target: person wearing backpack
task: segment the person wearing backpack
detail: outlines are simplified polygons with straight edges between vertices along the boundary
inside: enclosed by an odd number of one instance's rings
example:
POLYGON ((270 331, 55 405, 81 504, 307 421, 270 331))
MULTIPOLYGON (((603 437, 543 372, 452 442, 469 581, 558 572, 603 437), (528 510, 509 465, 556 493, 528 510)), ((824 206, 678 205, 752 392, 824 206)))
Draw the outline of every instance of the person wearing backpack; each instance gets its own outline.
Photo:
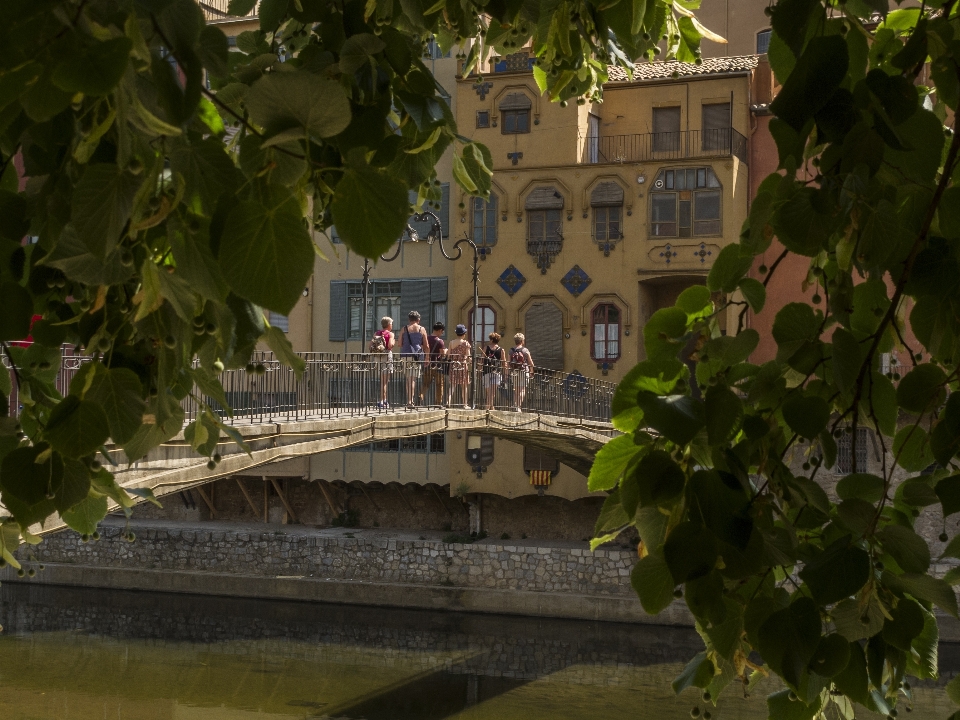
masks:
POLYGON ((390 376, 393 372, 393 349, 395 345, 395 337, 392 331, 392 318, 386 316, 381 319, 381 330, 376 332, 368 347, 368 351, 374 355, 379 366, 381 386, 381 399, 377 405, 378 409, 385 409, 389 408, 388 399, 388 386, 390 376))
POLYGON ((400 333, 401 351, 400 356, 407 387, 407 409, 413 408, 415 403, 417 381, 420 379, 428 345, 428 336, 426 330, 419 324, 420 318, 420 313, 414 310, 408 314, 408 324, 403 327, 400 333))
POLYGON ((509 352, 509 363, 513 387, 515 406, 515 411, 521 412, 525 397, 527 387, 532 372, 535 366, 529 349, 524 346, 525 338, 524 333, 517 333, 514 337, 515 345, 509 352))
POLYGON ((500 334, 494 332, 489 334, 489 343, 485 350, 485 355, 483 365, 483 377, 486 396, 486 410, 493 410, 496 397, 496 392, 501 384, 503 375, 507 368, 506 354, 503 348, 499 346, 500 334))

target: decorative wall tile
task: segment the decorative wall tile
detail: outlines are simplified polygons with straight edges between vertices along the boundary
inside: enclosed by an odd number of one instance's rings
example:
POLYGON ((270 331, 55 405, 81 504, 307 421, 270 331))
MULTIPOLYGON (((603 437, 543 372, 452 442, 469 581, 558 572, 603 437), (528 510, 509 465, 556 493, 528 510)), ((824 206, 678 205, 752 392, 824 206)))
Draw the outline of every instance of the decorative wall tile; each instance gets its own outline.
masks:
POLYGON ((500 276, 496 283, 511 297, 522 288, 526 281, 526 279, 521 272, 511 264, 500 276))
POLYGON ((561 284, 575 297, 579 296, 591 283, 591 279, 579 265, 575 265, 561 280, 561 284))

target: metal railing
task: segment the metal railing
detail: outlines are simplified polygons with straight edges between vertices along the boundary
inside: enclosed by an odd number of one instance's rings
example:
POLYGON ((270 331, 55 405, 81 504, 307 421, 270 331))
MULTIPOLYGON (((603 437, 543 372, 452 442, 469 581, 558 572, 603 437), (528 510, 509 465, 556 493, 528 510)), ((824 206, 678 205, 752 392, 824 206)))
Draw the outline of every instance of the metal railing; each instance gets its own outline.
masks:
MULTIPOLYGON (((469 358, 463 363, 448 362, 429 364, 395 356, 364 354, 300 353, 307 367, 300 377, 269 353, 255 353, 252 358, 253 372, 242 369, 225 371, 219 375, 232 415, 219 402, 196 387, 182 402, 188 422, 195 418, 205 404, 230 424, 240 424, 404 412, 419 408, 440 407, 464 408, 475 402, 475 409, 484 409, 489 386, 493 409, 522 411, 604 423, 611 419, 611 403, 616 384, 570 372, 536 368, 531 372, 501 368, 494 382, 492 368, 484 366, 484 358, 469 358)), ((65 395, 77 370, 91 358, 63 353, 55 387, 65 395)), ((10 399, 10 415, 20 412, 16 383, 12 377, 14 391, 10 399)))
POLYGON ((228 13, 229 0, 199 0, 199 4, 205 15, 207 22, 211 23, 226 22, 249 18, 252 19, 258 17, 259 1, 256 5, 247 15, 242 17, 230 15, 228 13))
POLYGON ((746 137, 731 128, 674 132, 587 137, 582 139, 582 147, 580 155, 582 163, 615 163, 666 160, 677 160, 703 157, 732 156, 739 158, 744 163, 748 162, 746 137))

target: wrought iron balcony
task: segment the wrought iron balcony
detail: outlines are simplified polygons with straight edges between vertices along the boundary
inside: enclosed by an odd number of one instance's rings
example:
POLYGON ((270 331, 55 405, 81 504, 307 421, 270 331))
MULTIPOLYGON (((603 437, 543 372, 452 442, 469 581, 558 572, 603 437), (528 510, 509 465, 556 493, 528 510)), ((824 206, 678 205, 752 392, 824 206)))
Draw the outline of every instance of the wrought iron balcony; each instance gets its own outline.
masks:
POLYGON ((587 164, 636 162, 734 156, 747 164, 747 138, 731 127, 711 130, 695 130, 675 132, 602 136, 582 138, 581 162, 587 164))

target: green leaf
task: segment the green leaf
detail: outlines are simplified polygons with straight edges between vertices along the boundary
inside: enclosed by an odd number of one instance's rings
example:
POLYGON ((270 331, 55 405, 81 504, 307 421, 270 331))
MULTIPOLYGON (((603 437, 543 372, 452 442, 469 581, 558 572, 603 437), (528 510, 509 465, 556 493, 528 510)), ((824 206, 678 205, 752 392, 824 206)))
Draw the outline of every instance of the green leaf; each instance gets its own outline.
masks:
POLYGON ((822 605, 832 604, 857 593, 868 580, 871 570, 870 557, 867 552, 852 543, 850 536, 836 541, 814 559, 806 564, 800 574, 801 579, 808 585, 815 600, 822 605))
POLYGON ((792 194, 788 200, 780 206, 774 216, 773 222, 778 238, 787 249, 799 255, 811 257, 816 256, 825 245, 835 224, 834 216, 825 213, 821 206, 820 193, 812 188, 802 188, 792 194))
POLYGON ((939 405, 945 396, 944 386, 946 382, 946 376, 944 372, 938 365, 931 363, 926 363, 917 366, 901 379, 896 390, 896 396, 898 405, 905 410, 918 414, 925 412, 932 405, 939 405))
POLYGON ((599 536, 603 533, 621 528, 628 524, 629 520, 620 501, 620 495, 619 488, 614 488, 608 495, 604 502, 595 525, 594 535, 599 536))
POLYGON ((724 600, 724 585, 723 578, 718 570, 714 570, 706 575, 686 582, 684 593, 684 598, 688 607, 700 625, 718 626, 725 621, 727 609, 724 600))
POLYGON ((595 491, 610 490, 616 487, 629 462, 640 452, 640 448, 634 444, 632 435, 620 435, 608 442, 597 452, 589 474, 588 487, 591 492, 595 491))
POLYGON ((305 361, 298 355, 294 352, 291 344, 285 333, 281 329, 274 327, 268 327, 265 334, 265 340, 279 361, 284 365, 294 370, 297 379, 300 379, 306 367, 305 361))
POLYGON ((796 690, 799 686, 801 678, 820 641, 821 621, 819 611, 815 603, 808 598, 802 597, 793 602, 788 608, 776 612, 769 616, 759 629, 759 650, 766 663, 796 690))
MULTIPOLYGON (((870 374, 869 391, 869 402, 866 407, 872 415, 876 416, 877 428, 884 436, 892 437, 896 434, 898 414, 896 391, 890 379, 878 372, 874 372, 870 374)), ((861 412, 865 411, 861 405, 861 412)))
POLYGON ((56 65, 51 76, 53 83, 62 90, 72 93, 81 93, 92 96, 105 95, 112 91, 123 76, 132 47, 132 43, 127 37, 118 37, 102 42, 97 42, 88 47, 80 48, 77 52, 66 57, 56 65))
POLYGON ((702 402, 686 395, 659 396, 647 391, 640 391, 637 396, 638 404, 644 414, 644 424, 654 429, 672 442, 680 446, 688 444, 705 425, 705 410, 702 402))
POLYGON ((687 331, 687 314, 681 309, 674 306, 657 310, 643 327, 644 343, 644 349, 649 359, 676 359, 677 354, 684 344, 680 340, 687 331))
POLYGON ((63 521, 72 529, 81 534, 91 534, 96 530, 99 523, 106 515, 108 506, 106 497, 92 494, 60 515, 63 521))
POLYGON ((814 439, 825 428, 830 417, 830 409, 826 401, 816 395, 804 395, 799 392, 794 392, 786 398, 783 404, 782 411, 784 418, 791 429, 803 438, 814 439))
POLYGON ((662 395, 669 394, 674 388, 678 379, 687 373, 687 367, 676 358, 668 359, 642 361, 632 368, 617 386, 612 402, 611 414, 614 427, 622 432, 632 432, 639 426, 643 415, 637 404, 637 393, 642 389, 662 395))
POLYGON ((766 289, 763 283, 753 278, 743 278, 738 283, 738 287, 754 312, 757 313, 761 312, 765 304, 766 298, 766 289))
POLYGON ((227 11, 229 15, 236 16, 244 16, 250 13, 254 8, 256 6, 257 0, 229 0, 228 9, 227 11))
POLYGON ((342 73, 352 74, 365 65, 373 62, 373 56, 384 50, 386 46, 383 40, 370 33, 358 33, 348 37, 341 47, 340 54, 339 68, 342 73))
POLYGON ((713 309, 710 290, 705 285, 692 285, 681 292, 676 301, 675 306, 683 310, 690 316, 702 316, 710 313, 713 309))
POLYGON ((825 106, 842 82, 847 72, 849 60, 845 41, 840 35, 814 37, 810 40, 771 106, 771 111, 799 132, 813 115, 825 106))
POLYGON ((287 316, 301 296, 302 291, 313 271, 314 256, 313 245, 304 223, 296 198, 284 187, 273 184, 261 187, 259 202, 249 201, 242 202, 228 215, 223 236, 230 239, 231 249, 220 252, 220 265, 225 278, 235 293, 259 305, 287 316))
POLYGON ((885 572, 882 579, 886 586, 897 592, 908 593, 919 600, 935 604, 942 610, 954 617, 958 618, 958 608, 957 599, 953 589, 948 583, 941 579, 922 573, 909 573, 897 576, 889 572, 885 572))
POLYGON ((712 445, 722 445, 729 441, 739 428, 744 415, 743 404, 737 394, 724 385, 717 385, 709 388, 705 397, 706 426, 708 437, 708 442, 712 445))
POLYGON ((349 168, 337 184, 331 208, 334 223, 343 241, 355 252, 363 257, 374 258, 387 251, 400 237, 405 228, 409 214, 409 203, 406 186, 396 178, 369 168, 349 168))
POLYGON ((877 532, 876 536, 885 550, 906 573, 925 573, 929 567, 931 558, 929 547, 925 541, 911 529, 900 525, 888 525, 877 532))
POLYGON ((890 611, 892 618, 885 621, 883 629, 883 638, 887 644, 909 653, 914 639, 920 635, 924 627, 924 614, 920 605, 914 600, 903 598, 890 611))
MULTIPOLYGON (((690 511, 693 518, 699 517, 710 531, 719 539, 739 550, 745 550, 750 542, 753 526, 753 522, 749 514, 748 498, 741 483, 731 474, 714 470, 701 470, 696 471, 690 479, 688 496, 694 508, 690 511)), ((727 553, 727 549, 722 549, 721 554, 727 553)))
POLYGON ((842 499, 858 498, 874 505, 884 497, 885 484, 883 479, 875 475, 864 473, 853 473, 844 477, 837 483, 836 490, 838 496, 842 499))
POLYGON ((339 134, 350 124, 351 118, 350 104, 342 88, 337 82, 304 70, 289 72, 278 72, 267 74, 255 82, 246 94, 245 105, 253 121, 263 127, 268 137, 295 128, 302 129, 302 137, 314 136, 324 138, 339 134))
POLYGON ((47 497, 56 493, 62 486, 64 470, 63 460, 59 454, 50 452, 49 444, 41 443, 32 447, 20 447, 9 452, 3 459, 0 469, 0 488, 3 492, 3 501, 7 510, 13 513, 20 525, 24 527, 43 520, 56 510, 53 500, 47 497))
MULTIPOLYGON (((30 333, 31 322, 33 317, 33 299, 29 292, 17 283, 10 280, 0 283, 0 309, 0 341, 21 340, 26 338, 30 333)), ((7 374, 6 368, 0 371, 7 374)))
POLYGON ((939 632, 936 616, 928 610, 921 608, 924 619, 923 631, 912 641, 912 648, 913 652, 908 654, 908 664, 907 673, 921 679, 937 679, 939 674, 938 669, 938 654, 939 632))
POLYGON ((213 215, 219 198, 224 192, 236 190, 242 180, 242 176, 225 150, 223 143, 213 137, 197 142, 176 144, 170 156, 171 168, 183 176, 186 184, 185 199, 198 198, 200 211, 213 215))
POLYGON ((707 277, 707 286, 710 291, 732 293, 737 287, 739 282, 750 269, 753 263, 753 256, 749 254, 741 254, 739 245, 733 243, 723 248, 717 257, 707 277))
POLYGON ((722 622, 702 628, 701 632, 706 634, 714 650, 727 662, 733 662, 736 651, 740 649, 744 631, 744 610, 742 605, 728 596, 724 601, 725 608, 724 612, 725 616, 722 622))
POLYGON ((930 447, 935 458, 942 467, 947 467, 952 459, 960 450, 960 392, 955 392, 950 395, 940 419, 933 429, 930 435, 930 447))
POLYGON ((123 368, 108 369, 100 366, 94 376, 90 388, 84 397, 100 406, 105 414, 109 429, 110 437, 117 445, 122 445, 131 440, 141 425, 145 407, 141 382, 133 371, 123 368))
POLYGON ((791 699, 791 690, 782 690, 767 697, 768 714, 771 719, 782 720, 811 720, 818 715, 822 706, 822 700, 819 695, 809 705, 799 699, 795 700, 791 699))
POLYGON ((654 552, 639 560, 631 572, 631 585, 638 596, 645 612, 650 615, 656 615, 666 608, 673 602, 674 582, 666 562, 659 553, 654 552))
POLYGON ((949 681, 946 686, 946 694, 954 704, 960 705, 960 674, 949 681))
POLYGON ((819 321, 812 307, 805 303, 789 303, 778 311, 773 324, 772 333, 778 345, 777 359, 781 361, 789 360, 805 343, 816 339, 819 333, 819 321))
POLYGON ((258 14, 260 21, 260 27, 263 32, 272 32, 276 30, 287 13, 290 0, 261 0, 258 7, 258 14))
POLYGON ((832 337, 833 347, 831 362, 834 380, 841 392, 848 393, 853 390, 862 365, 860 346, 853 334, 844 328, 838 327, 834 332, 832 337))
POLYGON ((935 487, 935 491, 943 507, 943 516, 946 518, 960 510, 960 473, 940 480, 935 487))
POLYGON ((55 491, 54 504, 58 512, 63 513, 86 498, 91 486, 90 474, 86 466, 78 460, 68 459, 63 463, 63 480, 61 486, 55 491))
POLYGON ((673 528, 664 545, 664 557, 670 568, 675 584, 681 584, 705 575, 714 569, 718 555, 717 539, 703 527, 691 522, 684 522, 673 528))
POLYGON ((118 284, 129 278, 133 272, 133 268, 122 265, 120 252, 117 248, 101 259, 91 253, 78 235, 73 225, 69 223, 61 232, 52 251, 43 259, 42 264, 61 270, 70 278, 93 286, 118 284))
POLYGON ((849 645, 849 659, 847 665, 840 673, 833 677, 833 681, 838 690, 854 701, 864 705, 868 705, 870 696, 868 682, 868 675, 865 655, 862 647, 859 642, 851 641, 849 645))
POLYGON ((662 450, 654 450, 643 456, 633 472, 623 480, 622 499, 625 511, 632 518, 636 510, 636 500, 631 508, 628 504, 628 485, 635 486, 637 492, 636 499, 641 507, 650 507, 658 505, 668 505, 680 496, 684 490, 686 477, 683 471, 667 452, 662 450))
POLYGON ((715 671, 714 665, 705 652, 700 652, 687 664, 681 673, 672 683, 673 691, 678 695, 684 690, 690 687, 706 688, 714 677, 715 671))
POLYGON ((114 249, 132 212, 134 198, 140 183, 139 178, 130 174, 113 164, 99 163, 88 166, 74 189, 72 207, 72 220, 78 236, 91 253, 102 260, 114 249))
POLYGON ((821 638, 813 657, 810 662, 810 669, 822 677, 830 678, 835 676, 847 667, 850 657, 850 643, 839 634, 834 633, 821 638))
POLYGON ((109 436, 109 427, 107 417, 100 405, 90 400, 81 400, 73 395, 68 395, 52 410, 45 432, 45 437, 53 447, 67 457, 78 458, 91 454, 106 442, 109 436))

